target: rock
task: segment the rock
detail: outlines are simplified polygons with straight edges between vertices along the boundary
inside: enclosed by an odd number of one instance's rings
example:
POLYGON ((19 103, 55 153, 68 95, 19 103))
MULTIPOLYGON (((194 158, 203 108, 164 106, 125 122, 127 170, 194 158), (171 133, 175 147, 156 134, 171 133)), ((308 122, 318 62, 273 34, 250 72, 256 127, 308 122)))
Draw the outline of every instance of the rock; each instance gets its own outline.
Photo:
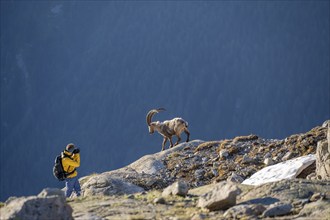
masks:
MULTIPOLYGON (((303 208, 299 213, 299 217, 307 217, 302 219, 327 219, 326 216, 329 217, 330 215, 330 201, 328 200, 318 200, 318 201, 306 204, 303 208)), ((299 219, 301 218, 297 218, 299 219)))
POLYGON ((224 182, 217 183, 211 191, 201 196, 198 201, 198 207, 205 208, 211 211, 221 210, 225 210, 235 205, 236 203, 236 198, 237 196, 240 192, 239 188, 235 185, 224 181, 224 182))
POLYGON ((218 162, 214 162, 213 164, 213 168, 218 168, 220 165, 220 163, 218 162))
POLYGON ((153 203, 158 204, 165 204, 166 202, 164 198, 162 197, 158 197, 160 198, 155 198, 153 201, 153 203))
POLYGON ((244 164, 250 163, 254 161, 252 158, 250 158, 246 153, 243 157, 242 162, 244 164))
POLYGON ((238 175, 234 172, 233 171, 232 175, 227 178, 227 181, 237 183, 242 183, 244 181, 243 177, 242 177, 239 175, 238 175))
POLYGON ((176 182, 164 189, 162 196, 166 197, 170 195, 186 196, 188 192, 188 186, 185 182, 181 181, 178 181, 176 182))
POLYGON ((330 180, 330 153, 328 145, 328 141, 321 141, 317 143, 316 158, 316 175, 318 179, 326 180, 330 180))
POLYGON ((316 173, 314 172, 310 174, 306 177, 306 179, 311 180, 316 180, 317 178, 316 177, 316 173))
POLYGON ((194 214, 191 219, 192 220, 202 220, 207 218, 205 214, 197 213, 199 214, 194 214))
POLYGON ((196 180, 200 180, 203 179, 204 175, 205 175, 205 171, 202 169, 198 169, 200 170, 196 170, 194 174, 196 179, 196 180))
POLYGON ((132 194, 131 194, 127 196, 127 199, 135 199, 135 196, 132 194))
POLYGON ((65 220, 69 219, 73 219, 72 214, 72 209, 66 202, 65 197, 60 194, 58 190, 50 189, 46 189, 37 196, 33 196, 16 198, 10 200, 5 206, 1 208, 0 215, 0 219, 27 219, 31 220, 44 219, 61 219, 65 220))
POLYGON ((221 159, 225 159, 229 156, 229 152, 226 150, 221 150, 219 153, 219 155, 221 159))
POLYGON ((258 216, 263 213, 266 209, 263 205, 259 204, 253 204, 251 205, 238 205, 230 208, 224 213, 224 217, 226 218, 235 219, 241 219, 242 217, 253 216, 258 216))
POLYGON ((316 167, 316 162, 313 162, 313 163, 300 172, 300 174, 295 177, 298 178, 306 179, 309 175, 314 173, 315 175, 316 167))
POLYGON ((99 195, 117 195, 132 194, 145 191, 144 190, 144 189, 131 183, 127 182, 126 183, 123 179, 115 178, 111 177, 110 175, 102 174, 100 175, 94 176, 90 178, 87 182, 82 185, 82 189, 83 193, 84 196, 99 195))
POLYGON ((213 176, 217 177, 219 174, 219 172, 215 169, 211 169, 211 171, 213 175, 213 176))
POLYGON ((272 153, 268 152, 264 155, 264 158, 271 158, 271 154, 272 153))
POLYGON ((161 170, 165 168, 165 167, 162 161, 165 157, 171 153, 179 151, 184 149, 188 147, 192 149, 194 149, 204 142, 205 141, 197 140, 193 140, 193 141, 181 143, 174 147, 158 153, 150 155, 146 155, 129 165, 127 167, 134 169, 135 171, 139 173, 154 174, 158 173, 161 170))
POLYGON ((262 216, 265 217, 272 217, 286 215, 290 213, 292 208, 292 205, 288 203, 279 203, 281 202, 270 205, 263 213, 262 216))
MULTIPOLYGON (((319 181, 315 181, 299 179, 294 179, 290 180, 282 180, 278 182, 267 183, 262 185, 256 186, 251 189, 246 193, 239 196, 238 201, 241 202, 252 201, 261 198, 269 197, 275 199, 274 201, 277 202, 277 201, 288 202, 295 200, 309 199, 315 193, 320 193, 324 194, 330 191, 330 182, 319 181)), ((271 204, 275 202, 271 202, 271 204)))
POLYGON ((292 158, 293 157, 293 153, 289 151, 290 152, 288 152, 282 157, 282 161, 286 161, 292 158))
POLYGON ((202 160, 203 165, 204 164, 208 162, 209 159, 207 157, 203 157, 202 160))
POLYGON ((328 148, 328 152, 330 152, 330 121, 329 119, 327 124, 328 124, 327 128, 328 126, 327 132, 327 136, 328 148))
POLYGON ((59 196, 65 198, 65 194, 63 190, 56 188, 45 188, 47 189, 43 189, 38 195, 38 197, 44 197, 55 196, 59 196))
POLYGON ((267 158, 264 160, 264 164, 267 166, 272 165, 275 163, 272 158, 267 158))
POLYGON ((324 198, 324 195, 320 193, 315 193, 311 196, 310 201, 313 202, 314 202, 323 198, 324 198))
POLYGON ((243 181, 242 184, 255 185, 260 185, 265 183, 277 181, 285 179, 290 179, 294 178, 298 175, 307 167, 313 163, 316 159, 314 154, 310 154, 310 155, 300 157, 290 160, 283 162, 270 166, 264 168, 254 174, 249 178, 243 181))

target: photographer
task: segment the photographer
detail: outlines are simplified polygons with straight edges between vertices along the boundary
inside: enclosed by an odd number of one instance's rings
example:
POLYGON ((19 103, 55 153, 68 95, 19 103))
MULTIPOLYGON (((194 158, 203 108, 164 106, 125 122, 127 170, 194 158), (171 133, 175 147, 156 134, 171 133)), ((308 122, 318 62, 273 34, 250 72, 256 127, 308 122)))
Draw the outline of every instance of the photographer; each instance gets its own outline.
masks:
POLYGON ((66 191, 65 193, 66 197, 70 197, 74 189, 74 192, 75 190, 77 196, 81 196, 81 189, 77 175, 78 175, 78 173, 76 169, 80 166, 80 152, 79 148, 76 148, 74 144, 70 143, 66 147, 64 151, 63 151, 61 155, 62 159, 62 164, 64 171, 68 173, 67 174, 65 181, 66 185, 66 191))

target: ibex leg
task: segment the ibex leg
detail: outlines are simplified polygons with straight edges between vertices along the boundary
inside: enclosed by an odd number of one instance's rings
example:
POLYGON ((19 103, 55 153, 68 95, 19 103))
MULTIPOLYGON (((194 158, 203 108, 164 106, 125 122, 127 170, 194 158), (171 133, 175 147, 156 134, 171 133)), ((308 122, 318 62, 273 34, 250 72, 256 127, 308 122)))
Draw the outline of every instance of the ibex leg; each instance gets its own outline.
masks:
POLYGON ((173 146, 172 138, 169 138, 170 142, 170 147, 168 148, 172 148, 173 146))
POLYGON ((173 145, 176 146, 181 140, 181 139, 180 135, 177 135, 177 139, 178 138, 176 143, 173 145))
POLYGON ((188 129, 186 127, 184 131, 186 133, 187 137, 186 143, 187 142, 189 142, 190 133, 188 129))
POLYGON ((168 138, 164 137, 162 145, 162 151, 164 151, 164 148, 167 141, 167 139, 168 138))

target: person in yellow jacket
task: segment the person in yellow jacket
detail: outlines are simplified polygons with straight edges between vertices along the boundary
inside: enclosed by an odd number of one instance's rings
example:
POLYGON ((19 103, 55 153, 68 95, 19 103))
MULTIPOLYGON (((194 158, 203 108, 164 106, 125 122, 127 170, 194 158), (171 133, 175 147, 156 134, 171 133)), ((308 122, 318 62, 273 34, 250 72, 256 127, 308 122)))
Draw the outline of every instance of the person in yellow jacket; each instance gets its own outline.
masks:
POLYGON ((80 166, 80 152, 79 148, 76 148, 74 144, 70 143, 66 147, 64 151, 63 151, 61 155, 62 159, 62 165, 65 172, 67 172, 67 176, 65 180, 66 188, 66 197, 70 197, 73 191, 75 191, 76 195, 79 196, 81 195, 81 189, 79 181, 77 177, 78 173, 76 169, 80 166))

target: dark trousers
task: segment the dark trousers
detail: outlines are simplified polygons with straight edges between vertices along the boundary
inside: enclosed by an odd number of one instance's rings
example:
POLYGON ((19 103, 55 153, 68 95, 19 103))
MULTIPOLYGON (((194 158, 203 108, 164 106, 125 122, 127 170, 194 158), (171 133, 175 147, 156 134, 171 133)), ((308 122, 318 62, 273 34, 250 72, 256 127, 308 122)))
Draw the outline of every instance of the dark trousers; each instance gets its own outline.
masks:
POLYGON ((79 196, 81 195, 81 189, 79 181, 77 176, 75 177, 66 179, 65 181, 66 187, 66 191, 65 193, 66 197, 70 197, 73 191, 75 191, 76 195, 79 196))

